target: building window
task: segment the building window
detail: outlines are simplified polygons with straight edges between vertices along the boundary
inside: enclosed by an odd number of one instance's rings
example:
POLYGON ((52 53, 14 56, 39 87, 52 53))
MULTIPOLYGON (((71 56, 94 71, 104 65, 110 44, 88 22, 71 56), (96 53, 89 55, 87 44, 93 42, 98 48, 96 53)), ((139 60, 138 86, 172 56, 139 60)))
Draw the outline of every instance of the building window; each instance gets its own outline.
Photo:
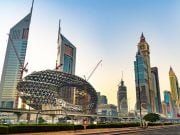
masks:
POLYGON ((64 53, 67 55, 72 57, 73 55, 73 48, 67 45, 64 45, 64 53))
POLYGON ((23 39, 27 40, 28 38, 29 28, 23 28, 22 39, 23 39))

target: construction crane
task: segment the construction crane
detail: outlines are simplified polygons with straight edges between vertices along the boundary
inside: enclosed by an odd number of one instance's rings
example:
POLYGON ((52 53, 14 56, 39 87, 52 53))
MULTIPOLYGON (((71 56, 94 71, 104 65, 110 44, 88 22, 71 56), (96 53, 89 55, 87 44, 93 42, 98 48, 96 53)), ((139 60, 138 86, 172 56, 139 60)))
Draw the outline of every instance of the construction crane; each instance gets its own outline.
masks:
MULTIPOLYGON (((87 93, 87 89, 85 86, 84 91, 78 91, 78 90, 74 93, 76 93, 76 96, 80 97, 78 98, 83 98, 84 100, 82 106, 84 111, 87 113, 88 109, 87 107, 89 100, 87 93)), ((101 64, 102 60, 100 60, 90 74, 87 78, 87 80, 85 74, 84 76, 85 80, 88 81, 94 73, 100 64, 101 64)))
MULTIPOLYGON (((102 61, 103 60, 100 60, 90 74, 86 80, 86 76, 84 75, 85 80, 88 81, 91 77, 100 64, 102 61)), ((86 93, 77 91, 78 94, 84 96, 86 95, 86 93)))
POLYGON ((87 82, 88 81, 94 73, 95 71, 101 63, 103 61, 101 60, 100 60, 95 67, 87 78, 87 80, 84 74, 84 77, 87 82))
MULTIPOLYGON (((21 68, 20 75, 20 82, 22 80, 23 74, 24 72, 28 72, 27 65, 28 65, 28 61, 25 65, 26 66, 23 65, 17 51, 13 41, 10 35, 11 34, 8 34, 9 36, 10 41, 12 45, 12 46, 17 58, 21 68)), ((16 103, 15 107, 18 108, 18 100, 19 96, 18 93, 16 99, 16 103)))
POLYGON ((56 61, 56 65, 55 69, 56 71, 62 66, 64 65, 62 64, 58 65, 57 63, 57 59, 56 61))

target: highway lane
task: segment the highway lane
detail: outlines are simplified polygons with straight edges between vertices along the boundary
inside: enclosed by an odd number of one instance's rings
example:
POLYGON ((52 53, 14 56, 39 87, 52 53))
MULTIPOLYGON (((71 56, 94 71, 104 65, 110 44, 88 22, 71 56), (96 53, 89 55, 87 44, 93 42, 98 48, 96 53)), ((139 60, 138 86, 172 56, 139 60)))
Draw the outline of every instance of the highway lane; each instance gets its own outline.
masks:
POLYGON ((142 132, 130 133, 127 134, 130 135, 180 135, 180 125, 176 125, 178 126, 169 126, 158 128, 150 129, 146 129, 142 132))
POLYGON ((80 135, 120 135, 124 134, 133 135, 180 135, 180 125, 173 125, 169 126, 154 127, 144 128, 133 128, 135 129, 131 128, 133 129, 124 130, 120 131, 122 130, 116 131, 118 130, 114 131, 98 132, 98 131, 95 133, 87 133, 77 134, 80 135))

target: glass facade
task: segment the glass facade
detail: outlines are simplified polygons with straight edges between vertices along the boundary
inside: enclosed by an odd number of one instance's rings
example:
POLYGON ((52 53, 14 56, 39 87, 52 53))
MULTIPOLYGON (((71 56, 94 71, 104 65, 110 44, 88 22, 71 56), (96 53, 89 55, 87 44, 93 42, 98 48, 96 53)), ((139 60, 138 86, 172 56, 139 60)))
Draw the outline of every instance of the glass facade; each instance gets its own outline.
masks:
POLYGON ((136 57, 136 61, 134 62, 135 72, 135 77, 136 83, 138 86, 138 81, 137 83, 138 79, 140 84, 147 83, 148 79, 147 72, 147 66, 145 65, 143 57, 141 55, 137 55, 136 57))
POLYGON ((63 71, 67 73, 71 73, 72 74, 73 61, 72 57, 65 54, 64 57, 64 62, 63 71))
POLYGON ((139 50, 136 55, 136 61, 134 63, 135 76, 136 90, 136 96, 137 102, 136 107, 138 111, 140 107, 140 103, 139 98, 140 100, 141 98, 141 108, 150 111, 150 106, 149 97, 148 80, 148 75, 147 64, 146 66, 144 58, 141 52, 139 50), (139 90, 140 92, 140 98, 139 97, 139 90))
POLYGON ((59 71, 72 74, 75 74, 75 70, 76 56, 76 47, 69 41, 60 33, 59 35, 58 33, 58 39, 62 39, 60 41, 62 42, 58 42, 58 46, 57 61, 57 65, 63 65, 59 67, 61 68, 56 69, 59 71))
POLYGON ((26 52, 28 36, 29 29, 31 17, 31 12, 19 22, 12 28, 10 30, 8 42, 4 63, 3 70, 1 78, 0 95, 0 106, 3 107, 7 108, 11 108, 15 107, 15 105, 17 94, 16 86, 20 79, 21 75, 21 69, 22 69, 20 62, 21 62, 23 66, 24 64, 24 63, 26 52), (19 60, 18 59, 19 56, 19 60))
POLYGON ((166 105, 166 113, 168 114, 165 114, 169 117, 172 117, 173 115, 173 111, 171 97, 171 93, 168 91, 164 91, 164 102, 166 105))

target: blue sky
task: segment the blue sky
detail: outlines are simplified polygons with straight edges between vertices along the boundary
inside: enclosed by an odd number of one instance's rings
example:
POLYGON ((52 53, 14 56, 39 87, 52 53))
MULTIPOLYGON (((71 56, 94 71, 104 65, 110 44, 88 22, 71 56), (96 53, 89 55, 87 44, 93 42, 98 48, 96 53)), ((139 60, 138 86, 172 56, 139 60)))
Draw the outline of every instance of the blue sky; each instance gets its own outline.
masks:
MULTIPOLYGON (((88 76, 100 59, 103 60, 102 65, 99 66, 89 81, 93 85, 95 89, 103 94, 108 96, 108 102, 110 103, 117 104, 116 98, 119 81, 121 80, 121 73, 123 70, 125 84, 128 90, 128 96, 130 103, 130 108, 134 109, 135 99, 134 66, 133 64, 141 32, 144 32, 146 39, 150 46, 151 58, 151 66, 157 66, 159 69, 161 95, 164 89, 170 90, 168 74, 169 67, 172 66, 178 78, 180 77, 180 66, 179 62, 180 52, 179 54, 180 46, 180 1, 176 0, 52 0, 35 0, 33 14, 30 29, 26 60, 29 62, 29 73, 36 71, 48 69, 53 69, 55 65, 57 43, 58 19, 62 20, 61 26, 62 32, 77 48, 77 52, 76 75, 83 77, 83 75, 88 76)), ((7 42, 7 34, 12 26, 25 16, 30 10, 31 4, 31 0, 7 0, 5 1, 0 1, 0 46, 0 76, 2 70, 7 42)))

